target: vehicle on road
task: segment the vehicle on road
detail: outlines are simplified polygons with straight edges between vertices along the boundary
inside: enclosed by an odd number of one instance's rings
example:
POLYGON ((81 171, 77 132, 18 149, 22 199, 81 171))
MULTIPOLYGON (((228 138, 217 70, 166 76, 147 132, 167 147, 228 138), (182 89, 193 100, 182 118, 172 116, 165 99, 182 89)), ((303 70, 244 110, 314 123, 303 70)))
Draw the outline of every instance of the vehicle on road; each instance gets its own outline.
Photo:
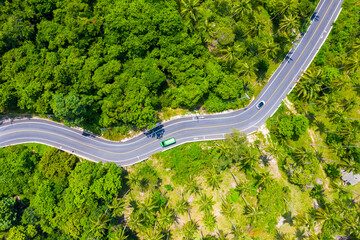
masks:
POLYGON ((256 105, 257 109, 261 109, 265 104, 265 103, 266 102, 262 101, 256 105))
POLYGON ((166 147, 172 144, 176 143, 176 142, 175 138, 171 138, 160 142, 160 144, 162 147, 166 147))

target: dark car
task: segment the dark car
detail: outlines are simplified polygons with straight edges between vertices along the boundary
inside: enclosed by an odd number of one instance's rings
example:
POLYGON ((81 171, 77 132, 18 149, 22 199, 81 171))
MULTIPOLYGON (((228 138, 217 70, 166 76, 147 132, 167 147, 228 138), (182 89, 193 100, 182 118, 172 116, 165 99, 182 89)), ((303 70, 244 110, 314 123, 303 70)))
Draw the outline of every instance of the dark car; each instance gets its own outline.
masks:
POLYGON ((260 109, 266 104, 264 103, 266 102, 262 101, 255 106, 259 109, 260 109))

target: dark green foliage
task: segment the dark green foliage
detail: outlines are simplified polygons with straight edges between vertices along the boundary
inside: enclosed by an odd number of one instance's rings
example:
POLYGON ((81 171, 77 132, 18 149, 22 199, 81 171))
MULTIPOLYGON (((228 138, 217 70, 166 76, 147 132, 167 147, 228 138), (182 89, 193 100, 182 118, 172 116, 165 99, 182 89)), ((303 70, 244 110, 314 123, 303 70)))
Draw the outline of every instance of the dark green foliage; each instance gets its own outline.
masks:
POLYGON ((316 157, 314 153, 310 150, 302 148, 296 151, 292 157, 287 157, 285 161, 284 169, 285 169, 289 177, 290 182, 298 185, 302 187, 311 184, 318 174, 319 170, 319 161, 316 157))
POLYGON ((332 179, 337 179, 341 177, 342 176, 338 166, 334 164, 327 164, 324 169, 327 176, 332 179))
MULTIPOLYGON (((1 186, 0 215, 0 231, 8 231, 6 236, 10 239, 34 239, 36 235, 40 239, 82 239, 97 236, 97 238, 105 238, 108 233, 104 230, 111 226, 117 224, 117 216, 121 215, 122 208, 114 205, 114 199, 121 195, 123 187, 123 178, 122 169, 113 164, 97 164, 86 161, 78 164, 76 157, 52 148, 46 148, 41 153, 37 153, 29 146, 16 146, 1 149, 1 163, 3 167, 2 177, 6 177, 7 181, 1 186), (16 201, 14 196, 18 196, 20 200, 16 201)), ((164 205, 163 200, 160 205, 164 205)))
POLYGON ((294 134, 296 136, 300 136, 305 134, 307 130, 309 123, 309 121, 305 116, 301 115, 296 115, 294 116, 293 116, 294 134))
POLYGON ((31 151, 32 150, 28 148, 23 146, 16 146, 3 149, 5 148, 0 149, 0 165, 2 166, 0 169, 0 197, 5 196, 14 196, 19 193, 30 192, 35 188, 38 187, 31 182, 28 183, 30 177, 35 171, 35 165, 39 160, 39 156, 31 151))
POLYGON ((17 212, 16 214, 15 206, 14 206, 16 201, 14 198, 10 198, 9 197, 1 199, 0 200, 0 231, 4 231, 10 229, 13 224, 16 220, 17 212))
POLYGON ((283 116, 279 118, 278 131, 282 138, 289 139, 293 136, 294 132, 294 127, 292 119, 292 117, 287 115, 283 115, 283 116))
POLYGON ((277 121, 274 121, 270 122, 270 127, 274 135, 278 137, 276 138, 281 141, 284 140, 288 140, 290 139, 297 140, 300 136, 305 134, 309 125, 309 121, 308 118, 303 115, 295 115, 291 114, 289 115, 280 111, 279 112, 279 116, 277 117, 277 121))
POLYGON ((275 3, 261 2, 248 3, 245 7, 238 3, 225 1, 220 3, 212 0, 178 2, 170 0, 150 1, 83 1, 29 0, 19 1, 1 2, 0 19, 1 30, 0 39, 0 113, 21 110, 34 113, 54 113, 57 118, 69 125, 80 125, 97 130, 101 127, 126 126, 141 128, 152 127, 158 120, 157 112, 163 107, 184 107, 190 109, 203 105, 210 112, 243 106, 245 100, 240 100, 246 91, 250 96, 253 91, 248 83, 258 78, 262 81, 268 72, 269 63, 288 49, 279 47, 285 42, 293 41, 292 29, 299 30, 299 23, 306 22, 315 4, 309 1, 300 5, 296 4, 291 8, 283 7, 280 0, 275 3), (292 28, 283 28, 282 23, 290 14, 295 17, 291 24, 292 28))
POLYGON ((46 179, 48 179, 55 183, 65 187, 67 186, 67 178, 71 171, 74 167, 76 162, 76 157, 73 155, 64 158, 64 154, 59 154, 59 150, 52 148, 47 148, 43 154, 38 164, 38 169, 46 179))

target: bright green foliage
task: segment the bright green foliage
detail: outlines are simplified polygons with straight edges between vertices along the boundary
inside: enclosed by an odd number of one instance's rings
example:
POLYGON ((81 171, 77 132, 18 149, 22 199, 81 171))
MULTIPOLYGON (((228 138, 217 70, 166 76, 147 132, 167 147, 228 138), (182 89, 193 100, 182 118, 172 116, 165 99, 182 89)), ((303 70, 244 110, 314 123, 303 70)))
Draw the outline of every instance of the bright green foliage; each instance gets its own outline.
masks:
POLYGON ((20 225, 20 226, 13 227, 9 230, 9 234, 7 239, 12 240, 21 240, 34 239, 34 238, 37 234, 38 233, 35 226, 33 225, 28 225, 25 227, 20 225))
POLYGON ((187 222, 182 226, 182 227, 181 231, 184 239, 192 239, 194 235, 198 230, 198 224, 195 222, 191 220, 187 222))
POLYGON ((309 121, 305 116, 301 115, 296 115, 294 116, 293 117, 294 133, 296 136, 300 136, 305 134, 307 130, 309 123, 309 121))
POLYGON ((16 219, 16 216, 17 214, 15 210, 15 205, 14 207, 16 200, 13 198, 4 198, 0 200, 0 231, 4 231, 8 229, 12 226, 16 219))
POLYGON ((39 156, 32 152, 29 148, 22 146, 17 146, 13 147, 5 148, 0 149, 0 165, 2 166, 0 169, 0 197, 5 196, 14 196, 21 192, 30 192, 38 186, 28 183, 31 175, 34 174, 35 169, 35 165, 39 160, 39 156))
POLYGON ((75 167, 76 157, 73 155, 66 157, 68 158, 63 158, 63 154, 60 155, 58 150, 54 148, 47 148, 38 164, 38 170, 42 173, 44 177, 61 186, 66 187, 67 185, 67 178, 71 170, 75 167))
POLYGON ((263 212, 264 214, 262 220, 265 224, 271 228, 275 227, 278 216, 284 214, 286 209, 284 198, 285 198, 285 194, 282 187, 278 182, 274 181, 270 184, 266 184, 260 192, 258 196, 259 202, 259 211, 263 212))
POLYGON ((292 139, 297 140, 300 136, 305 134, 307 130, 309 125, 309 121, 308 118, 302 115, 284 114, 279 114, 281 115, 277 118, 278 122, 275 124, 271 123, 271 127, 276 133, 275 135, 277 136, 278 140, 287 140, 292 139))
POLYGON ((299 185, 303 187, 307 185, 312 183, 318 174, 319 168, 319 161, 311 150, 306 149, 304 148, 299 149, 294 153, 294 157, 290 157, 286 158, 284 167, 289 177, 290 182, 299 185))
POLYGON ((294 127, 292 119, 292 117, 287 115, 283 115, 279 120, 278 129, 280 135, 285 139, 289 139, 293 136, 294 132, 294 127))
POLYGON ((205 212, 203 216, 203 221, 206 229, 208 229, 210 231, 214 230, 216 225, 216 217, 211 213, 205 212))

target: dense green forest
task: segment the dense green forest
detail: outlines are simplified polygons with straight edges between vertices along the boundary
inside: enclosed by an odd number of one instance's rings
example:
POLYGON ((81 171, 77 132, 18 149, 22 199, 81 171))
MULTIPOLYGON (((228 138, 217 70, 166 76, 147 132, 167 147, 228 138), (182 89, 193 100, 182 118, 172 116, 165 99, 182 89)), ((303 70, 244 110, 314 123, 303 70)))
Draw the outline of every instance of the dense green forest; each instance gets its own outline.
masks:
POLYGON ((192 109, 202 106, 210 112, 243 106, 246 100, 240 100, 246 92, 251 96, 254 91, 254 86, 261 86, 282 59, 299 32, 304 30, 318 1, 312 0, 238 0, 234 1, 228 0, 184 0, 180 1, 170 0, 126 0, 122 1, 104 0, 95 1, 79 0, 72 1, 62 0, 16 0, 12 1, 0 1, 0 114, 21 113, 55 114, 57 118, 69 125, 85 126, 97 132, 100 127, 125 126, 148 127, 158 121, 158 112, 165 107, 192 109))

